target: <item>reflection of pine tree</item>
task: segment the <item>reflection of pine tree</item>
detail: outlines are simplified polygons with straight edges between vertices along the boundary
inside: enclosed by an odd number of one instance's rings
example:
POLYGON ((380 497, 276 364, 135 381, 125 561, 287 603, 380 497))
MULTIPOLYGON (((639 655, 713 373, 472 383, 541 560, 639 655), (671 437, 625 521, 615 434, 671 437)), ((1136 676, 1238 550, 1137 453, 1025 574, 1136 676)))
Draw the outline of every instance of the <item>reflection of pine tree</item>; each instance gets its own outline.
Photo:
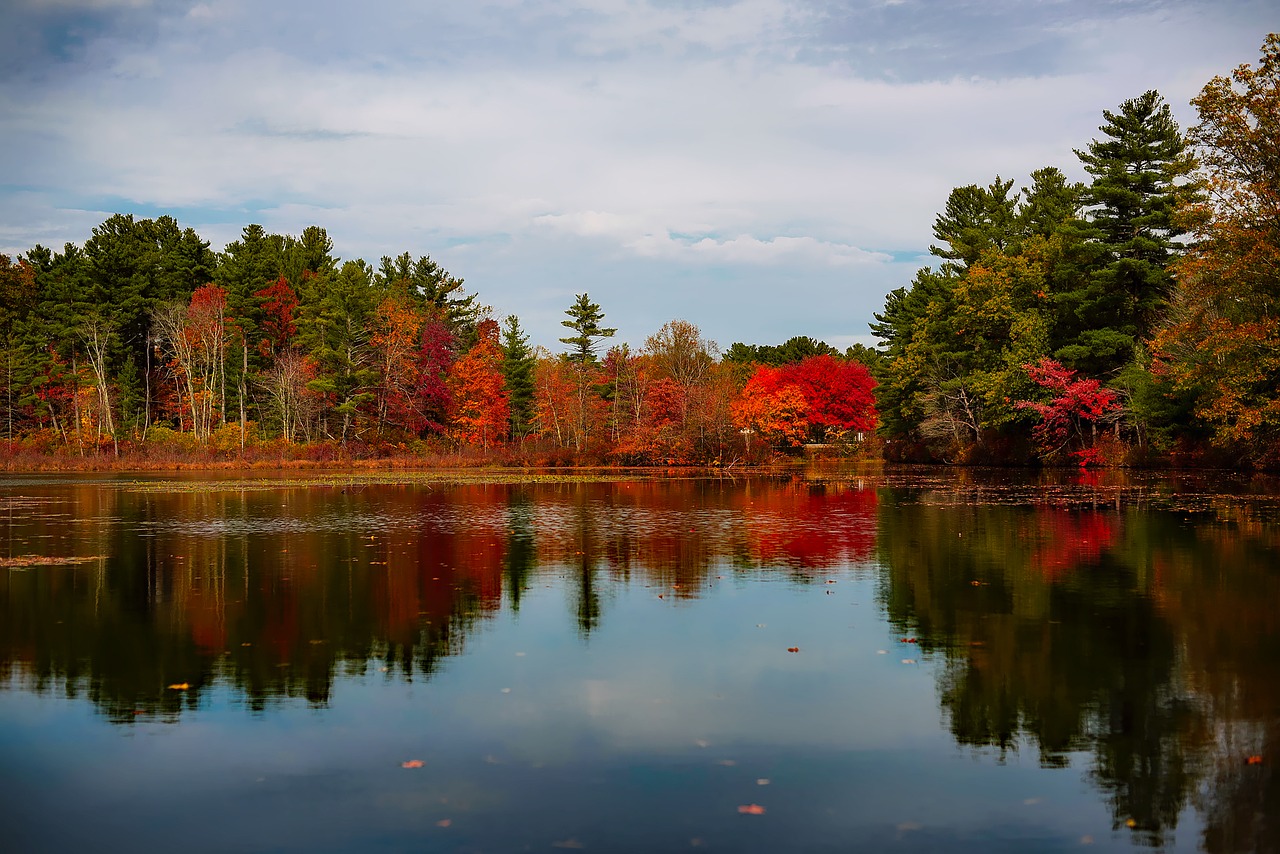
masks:
POLYGON ((1093 757, 1090 779, 1107 795, 1117 828, 1131 828, 1146 845, 1166 845, 1182 809, 1188 805, 1201 779, 1207 720, 1182 681, 1175 627, 1155 604, 1147 567, 1156 561, 1154 548, 1187 548, 1190 534, 1169 522, 1121 527, 1126 517, 1093 511, 1068 513, 1056 508, 972 507, 946 506, 948 497, 901 493, 881 502, 878 546, 886 574, 881 596, 895 631, 914 636, 923 651, 944 654, 940 699, 957 743, 1007 753, 1028 740, 1036 746, 1043 767, 1067 767, 1070 753, 1086 751, 1093 757), (1100 539, 1101 549, 1080 544, 1080 540, 1100 539))
POLYGON ((519 613, 521 596, 529 588, 529 577, 536 564, 536 548, 532 520, 532 503, 527 493, 513 490, 508 499, 508 519, 505 570, 510 606, 513 613, 519 613))
POLYGON ((578 500, 577 511, 579 555, 580 559, 576 578, 577 584, 574 593, 576 618, 579 632, 585 639, 599 626, 602 610, 599 592, 595 583, 595 547, 592 526, 592 515, 588 497, 583 493, 578 500))

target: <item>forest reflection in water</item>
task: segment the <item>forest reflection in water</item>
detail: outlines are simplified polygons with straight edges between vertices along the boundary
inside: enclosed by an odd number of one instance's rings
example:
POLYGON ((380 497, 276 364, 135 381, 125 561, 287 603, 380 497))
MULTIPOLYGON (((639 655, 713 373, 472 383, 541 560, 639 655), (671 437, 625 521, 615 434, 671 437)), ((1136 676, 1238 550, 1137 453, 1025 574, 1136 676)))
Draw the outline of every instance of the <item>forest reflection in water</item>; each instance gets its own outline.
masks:
MULTIPOLYGON (((1086 842, 1226 851, 1280 850, 1280 788, 1273 770, 1280 732, 1280 527, 1272 485, 1187 479, 962 472, 814 473, 757 479, 639 479, 608 482, 429 484, 131 483, 111 480, 14 478, 0 488, 4 567, 0 572, 0 690, 90 704, 104 720, 128 729, 163 721, 180 726, 230 695, 252 715, 271 716, 300 703, 323 713, 350 681, 376 674, 382 685, 429 683, 445 668, 469 668, 469 643, 499 623, 519 620, 522 604, 548 590, 562 596, 561 619, 603 670, 636 665, 607 657, 616 644, 667 649, 654 637, 609 638, 612 619, 623 622, 632 601, 655 601, 701 643, 711 671, 750 654, 717 629, 737 605, 722 596, 768 583, 834 600, 867 589, 889 660, 925 662, 949 741, 1001 769, 1033 759, 1042 774, 1082 773, 1110 816, 1111 837, 1086 842), (27 556, 80 557, 81 563, 48 566, 27 556), (1174 831, 1194 820, 1195 839, 1174 831)), ((810 704, 847 702, 848 678, 834 657, 804 682, 782 681, 810 704), (816 686, 836 682, 829 699, 816 686)), ((964 838, 913 834, 909 822, 881 841, 885 847, 962 849, 964 838)), ((866 817, 857 830, 835 828, 795 847, 868 840, 866 817)), ((893 703, 898 670, 857 689, 893 703)), ((503 842, 479 836, 472 843, 503 850, 503 842)), ((767 849, 767 834, 738 841, 767 849)), ((852 748, 833 734, 832 751, 852 748)))

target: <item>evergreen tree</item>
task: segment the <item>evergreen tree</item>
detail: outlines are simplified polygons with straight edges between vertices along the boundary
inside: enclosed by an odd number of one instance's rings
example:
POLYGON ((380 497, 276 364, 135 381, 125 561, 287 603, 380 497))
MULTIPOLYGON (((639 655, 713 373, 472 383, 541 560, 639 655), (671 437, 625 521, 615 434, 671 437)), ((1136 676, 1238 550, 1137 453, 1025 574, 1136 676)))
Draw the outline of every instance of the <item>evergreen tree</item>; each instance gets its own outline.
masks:
POLYGON ((423 256, 415 260, 406 252, 394 258, 386 256, 382 257, 375 282, 383 291, 398 290, 421 308, 432 308, 442 312, 444 320, 461 347, 468 348, 475 340, 475 328, 485 308, 478 304, 476 294, 465 294, 462 279, 451 275, 448 271, 428 256, 423 256))
POLYGON ((302 300, 299 306, 298 345, 317 364, 318 376, 307 384, 310 391, 324 396, 332 408, 323 420, 323 432, 344 442, 359 430, 358 417, 360 410, 376 398, 377 375, 367 341, 374 309, 373 269, 362 261, 346 261, 336 274, 330 275, 308 271, 303 277, 302 300))
POLYGON ((1148 91, 1140 97, 1124 101, 1117 112, 1104 111, 1105 122, 1100 128, 1105 137, 1075 152, 1093 179, 1085 193, 1087 238, 1102 251, 1096 267, 1063 302, 1065 327, 1055 337, 1065 342, 1056 353, 1065 365, 1095 376, 1112 374, 1133 358, 1135 345, 1151 336, 1161 318, 1173 285, 1168 266, 1181 251, 1175 240, 1183 231, 1173 220, 1174 209, 1196 196, 1196 184, 1184 180, 1195 166, 1168 105, 1156 91, 1148 91))
POLYGON ((954 189, 949 196, 943 213, 939 214, 933 228, 934 238, 948 245, 944 247, 930 246, 930 253, 966 268, 977 260, 980 254, 989 249, 1003 250, 1010 247, 1018 236, 1016 209, 1018 193, 1009 194, 1014 180, 1002 181, 998 175, 992 184, 986 188, 970 185, 954 189))
POLYGON ((572 346, 570 352, 566 354, 569 361, 578 364, 594 363, 596 359, 595 349, 600 341, 613 336, 618 331, 614 328, 605 328, 600 325, 604 318, 600 306, 591 302, 587 293, 577 295, 575 303, 565 312, 571 319, 562 321, 562 325, 575 331, 576 335, 559 339, 562 343, 572 346))
POLYGON ((533 375, 536 359, 533 351, 529 346, 528 338, 520 326, 518 317, 510 315, 504 319, 500 348, 503 356, 502 368, 510 409, 510 433, 513 438, 524 437, 532 425, 533 406, 535 388, 533 375))

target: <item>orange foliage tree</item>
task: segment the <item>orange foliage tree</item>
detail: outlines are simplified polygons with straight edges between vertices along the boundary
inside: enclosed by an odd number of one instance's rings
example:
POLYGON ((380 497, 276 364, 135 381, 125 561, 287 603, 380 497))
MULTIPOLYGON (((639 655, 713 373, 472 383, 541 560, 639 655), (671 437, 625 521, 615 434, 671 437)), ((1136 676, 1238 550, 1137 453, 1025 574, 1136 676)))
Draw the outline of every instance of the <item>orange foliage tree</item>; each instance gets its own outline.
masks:
POLYGON ((796 446, 803 442, 808 429, 807 413, 808 404, 802 391, 794 385, 785 382, 782 370, 762 364, 748 380, 737 400, 731 406, 732 421, 746 434, 748 449, 751 435, 755 434, 769 444, 796 446))
POLYGON ((499 343, 499 328, 497 322, 487 319, 477 325, 477 342, 449 367, 447 383, 452 403, 451 423, 453 436, 460 442, 466 444, 478 444, 486 450, 491 443, 502 441, 506 436, 510 413, 502 366, 502 353, 499 343))
POLYGON ((1175 264, 1177 286, 1169 325, 1156 337, 1157 370, 1165 369, 1179 387, 1195 394, 1197 416, 1212 429, 1215 442, 1265 464, 1280 463, 1280 34, 1272 33, 1263 44, 1261 66, 1240 65, 1229 78, 1216 76, 1193 101, 1201 121, 1188 133, 1204 165, 1208 198, 1181 211, 1196 241, 1189 252, 1175 264))

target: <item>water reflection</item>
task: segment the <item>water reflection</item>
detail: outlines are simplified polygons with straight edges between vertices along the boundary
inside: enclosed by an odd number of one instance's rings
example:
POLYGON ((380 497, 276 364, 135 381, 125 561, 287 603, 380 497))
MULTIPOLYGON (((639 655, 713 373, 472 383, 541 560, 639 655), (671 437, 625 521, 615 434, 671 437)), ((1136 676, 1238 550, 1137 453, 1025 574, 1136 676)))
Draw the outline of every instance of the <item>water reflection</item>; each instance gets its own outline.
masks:
POLYGON ((612 585, 636 578, 675 600, 697 597, 717 573, 784 566, 797 575, 869 559, 874 543, 876 492, 853 485, 810 484, 797 479, 765 486, 694 480, 560 484, 549 487, 506 485, 262 489, 213 487, 165 492, 97 484, 34 488, 8 498, 4 540, 11 561, 28 554, 94 556, 92 562, 70 566, 18 566, 4 573, 0 593, 11 618, 0 633, 0 676, 40 692, 56 687, 70 696, 87 695, 113 722, 128 723, 150 715, 172 719, 218 681, 236 686, 253 710, 296 696, 322 707, 329 699, 335 678, 376 669, 407 680, 431 677, 445 657, 461 652, 474 627, 505 606, 518 613, 522 597, 542 573, 570 580, 572 616, 584 638, 600 625, 612 585))
POLYGON ((1204 849, 1210 851, 1278 850, 1276 787, 1270 764, 1280 713, 1277 667, 1280 639, 1275 602, 1280 601, 1277 529, 1221 499, 1197 501, 1196 512, 1151 511, 1128 493, 1109 511, 1096 508, 1106 501, 1028 501, 1009 505, 972 503, 969 489, 889 489, 882 495, 878 548, 886 573, 882 599, 892 625, 941 658, 941 704, 956 742, 1005 756, 1026 743, 1045 767, 1062 767, 1081 750, 1090 754, 1090 776, 1111 805, 1114 828, 1129 828, 1143 845, 1164 846, 1188 805, 1205 812, 1204 849))
MULTIPOLYGON (((123 731, 143 722, 181 723, 225 692, 260 718, 298 703, 326 711, 353 680, 409 687, 473 665, 468 647, 504 618, 519 619, 545 589, 563 596, 559 618, 602 658, 583 684, 589 701, 641 731, 659 715, 645 691, 667 679, 673 692, 702 690, 637 655, 658 642, 653 636, 609 637, 622 612, 643 631, 659 631, 636 619, 634 602, 657 600, 674 621, 662 624, 705 646, 703 682, 716 684, 731 661, 736 679, 747 685, 760 650, 739 634, 698 633, 698 620, 721 620, 733 603, 707 604, 724 589, 752 591, 762 579, 821 601, 840 590, 828 582, 866 578, 897 648, 881 660, 927 662, 948 742, 982 759, 1014 765, 1025 755, 1048 775, 1081 769, 1108 811, 1117 839, 1153 847, 1176 847, 1179 825, 1195 812, 1199 847, 1210 852, 1280 850, 1280 785, 1273 770, 1280 739, 1280 528, 1271 494, 1254 483, 1211 489, 1198 482, 1099 475, 1009 481, 1007 475, 969 472, 856 478, 840 472, 765 480, 662 480, 607 483, 319 486, 268 488, 236 483, 150 490, 109 482, 12 482, 1 490, 0 689, 86 701, 123 731), (51 565, 28 557, 79 557, 79 563, 51 565), (647 683, 625 670, 646 667, 647 683)), ((864 667, 832 629, 818 638, 833 648, 787 659, 813 669, 809 681, 788 675, 778 684, 814 708, 893 694, 896 675, 864 667)), ((779 727, 762 695, 731 711, 759 728, 779 727)), ((834 758, 808 758, 827 785, 850 772, 834 758)), ((886 707, 863 711, 858 726, 878 728, 902 712, 886 707)), ((881 843, 914 851, 904 824, 881 843)), ((800 725, 809 748, 822 740, 815 726, 800 725)), ((928 837, 919 846, 955 847, 957 840, 928 837)), ((866 750, 833 737, 832 752, 866 750)))

